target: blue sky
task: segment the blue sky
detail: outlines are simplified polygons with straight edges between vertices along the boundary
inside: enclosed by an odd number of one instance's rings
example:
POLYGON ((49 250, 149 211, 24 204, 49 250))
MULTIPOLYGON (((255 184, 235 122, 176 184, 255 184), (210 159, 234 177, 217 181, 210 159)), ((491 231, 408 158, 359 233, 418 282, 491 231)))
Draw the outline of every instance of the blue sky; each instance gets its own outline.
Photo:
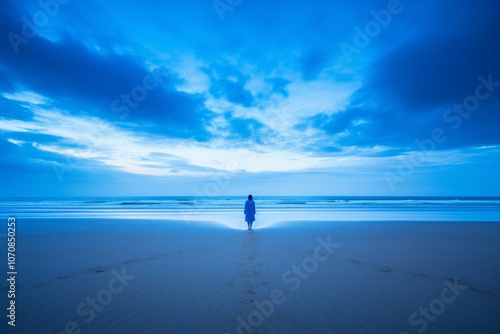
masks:
POLYGON ((193 1, 105 1, 49 0, 45 1, 8 1, 0 10, 0 172, 2 176, 1 196, 182 195, 198 196, 256 194, 267 195, 484 195, 500 195, 500 25, 500 2, 492 0, 468 1, 314 1, 212 0, 193 1))

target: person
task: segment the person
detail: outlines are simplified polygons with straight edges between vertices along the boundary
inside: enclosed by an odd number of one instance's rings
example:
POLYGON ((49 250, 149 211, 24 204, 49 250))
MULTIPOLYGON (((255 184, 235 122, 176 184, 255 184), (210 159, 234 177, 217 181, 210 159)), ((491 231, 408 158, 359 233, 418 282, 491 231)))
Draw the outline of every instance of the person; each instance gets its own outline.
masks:
POLYGON ((245 204, 244 215, 245 213, 245 219, 248 225, 248 230, 252 230, 252 225, 255 220, 255 212, 256 214, 255 205, 252 195, 248 195, 248 199, 245 204))

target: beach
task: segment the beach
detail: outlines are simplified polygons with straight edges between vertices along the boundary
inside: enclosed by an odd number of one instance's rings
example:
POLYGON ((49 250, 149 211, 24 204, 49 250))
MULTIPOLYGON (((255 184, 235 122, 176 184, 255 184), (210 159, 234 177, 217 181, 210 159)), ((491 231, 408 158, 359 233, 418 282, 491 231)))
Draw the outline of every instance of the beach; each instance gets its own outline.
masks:
MULTIPOLYGON (((9 326, 3 315, 2 332, 29 333, 375 333, 497 333, 500 328, 500 224, 490 218, 474 221, 390 220, 326 219, 313 216, 307 221, 308 211, 299 209, 301 204, 272 214, 258 213, 253 231, 247 231, 242 212, 203 208, 203 216, 194 208, 189 210, 189 219, 167 219, 187 214, 177 210, 129 209, 143 214, 144 218, 120 211, 112 214, 81 209, 60 211, 53 208, 40 214, 40 210, 25 210, 16 216, 17 236, 16 327, 9 326), (232 215, 237 215, 241 219, 231 224, 232 215), (222 217, 219 221, 213 220, 214 215, 222 217)), ((2 284, 2 305, 7 305, 7 285, 2 284)), ((16 207, 3 205, 2 214, 16 207)), ((1 238, 2 253, 6 241, 1 238)))
POLYGON ((0 264, 0 334, 500 334, 500 1, 260 1, 256 0, 134 1, 6 0, 0 11, 0 264))

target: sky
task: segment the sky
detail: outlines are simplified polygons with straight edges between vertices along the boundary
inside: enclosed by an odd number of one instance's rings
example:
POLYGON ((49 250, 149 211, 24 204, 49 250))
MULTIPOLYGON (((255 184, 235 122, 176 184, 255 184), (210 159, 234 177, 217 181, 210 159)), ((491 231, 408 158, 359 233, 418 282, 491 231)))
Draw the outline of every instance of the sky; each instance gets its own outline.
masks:
POLYGON ((339 1, 189 0, 94 1, 62 0, 22 1, 6 1, 0 10, 0 197, 41 196, 206 196, 253 195, 446 196, 500 196, 500 2, 495 0, 461 1, 442 0, 339 1))

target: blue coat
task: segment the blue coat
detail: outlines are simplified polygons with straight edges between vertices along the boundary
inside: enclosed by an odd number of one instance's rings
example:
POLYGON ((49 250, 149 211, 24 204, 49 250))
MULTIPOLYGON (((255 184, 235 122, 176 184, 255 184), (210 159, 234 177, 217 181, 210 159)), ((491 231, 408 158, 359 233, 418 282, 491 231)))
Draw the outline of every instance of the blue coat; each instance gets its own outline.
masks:
POLYGON ((247 222, 251 222, 255 221, 255 202, 252 200, 247 200, 245 204, 245 210, 244 208, 245 217, 245 221, 247 222))

